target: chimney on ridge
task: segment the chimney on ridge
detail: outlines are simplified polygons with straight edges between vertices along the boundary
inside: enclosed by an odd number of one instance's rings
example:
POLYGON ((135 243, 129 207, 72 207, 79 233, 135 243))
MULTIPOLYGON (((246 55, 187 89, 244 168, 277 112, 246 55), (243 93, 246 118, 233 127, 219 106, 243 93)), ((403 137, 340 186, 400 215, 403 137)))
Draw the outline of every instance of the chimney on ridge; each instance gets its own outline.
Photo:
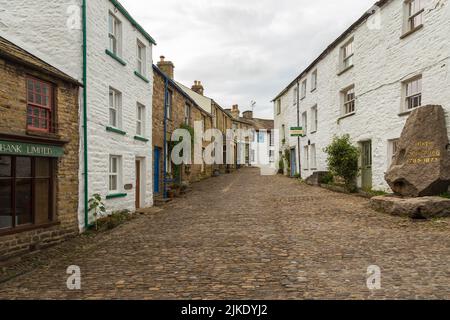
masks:
POLYGON ((251 111, 246 111, 244 112, 243 113, 243 117, 246 119, 253 119, 253 112, 251 111))
POLYGON ((192 90, 201 95, 205 94, 204 93, 204 88, 200 81, 195 80, 194 83, 194 84, 191 88, 192 90))
POLYGON ((233 118, 238 119, 240 115, 240 113, 238 105, 236 104, 237 105, 233 105, 232 108, 231 113, 233 118))
POLYGON ((167 76, 171 79, 173 80, 174 78, 174 64, 170 61, 165 61, 165 56, 160 56, 160 60, 157 64, 157 67, 167 76))

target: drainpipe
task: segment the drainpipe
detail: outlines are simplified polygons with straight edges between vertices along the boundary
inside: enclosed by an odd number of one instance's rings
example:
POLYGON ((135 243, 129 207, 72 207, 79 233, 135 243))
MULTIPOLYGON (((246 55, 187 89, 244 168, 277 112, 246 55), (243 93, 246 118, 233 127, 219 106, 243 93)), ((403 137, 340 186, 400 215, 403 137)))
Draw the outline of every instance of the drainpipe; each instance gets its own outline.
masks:
MULTIPOLYGON (((297 98, 296 96, 297 102, 297 127, 300 127, 300 111, 299 107, 300 97, 300 84, 298 79, 297 82, 297 98)), ((300 138, 298 135, 297 140, 297 145, 298 159, 299 173, 299 177, 302 178, 301 165, 301 157, 300 142, 300 138)))
POLYGON ((167 200, 167 160, 166 162, 168 152, 167 143, 167 121, 168 113, 167 115, 168 97, 168 77, 164 74, 165 83, 164 96, 164 149, 163 160, 164 166, 163 164, 164 169, 163 182, 164 187, 163 188, 163 198, 167 200))
POLYGON ((83 43, 83 86, 84 84, 83 93, 83 129, 84 139, 83 144, 84 152, 83 157, 84 155, 84 215, 85 231, 89 226, 89 221, 88 196, 89 198, 88 189, 88 141, 87 132, 88 134, 87 125, 87 33, 87 16, 86 1, 88 0, 83 0, 82 7, 83 43))

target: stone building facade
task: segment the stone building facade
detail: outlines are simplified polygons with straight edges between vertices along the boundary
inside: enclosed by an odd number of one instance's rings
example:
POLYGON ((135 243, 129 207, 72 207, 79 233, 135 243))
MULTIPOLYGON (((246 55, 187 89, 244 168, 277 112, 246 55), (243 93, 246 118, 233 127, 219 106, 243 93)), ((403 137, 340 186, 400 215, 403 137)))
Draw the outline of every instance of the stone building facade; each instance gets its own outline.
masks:
POLYGON ((337 39, 274 99, 275 128, 279 130, 280 147, 276 153, 277 162, 287 149, 295 168, 291 173, 300 173, 304 179, 316 172, 327 170, 327 157, 323 150, 331 141, 334 135, 349 134, 352 140, 362 151, 360 160, 361 174, 357 181, 360 188, 390 191, 384 177, 396 151, 396 144, 409 114, 414 109, 427 104, 442 105, 446 111, 447 126, 450 130, 450 83, 449 79, 450 57, 450 48, 448 37, 450 30, 450 3, 441 1, 422 1, 386 0, 377 2, 376 6, 366 13, 337 39), (290 128, 302 126, 306 136, 299 138, 290 136, 290 128))
POLYGON ((47 61, 81 82, 86 75, 85 92, 80 91, 81 110, 88 110, 80 115, 83 120, 86 115, 87 123, 80 123, 81 143, 79 180, 83 182, 80 186, 79 218, 81 230, 93 222, 92 216, 87 213, 87 201, 94 194, 100 194, 105 202, 108 212, 129 210, 152 205, 152 122, 152 47, 155 43, 151 36, 137 23, 117 0, 90 0, 10 1, 0 0, 0 6, 8 12, 0 25, 1 31, 28 51, 47 61), (86 28, 83 23, 83 3, 86 4, 85 16, 86 28), (34 17, 32 25, 27 20, 30 16, 34 17), (84 46, 83 35, 87 36, 84 46), (86 48, 85 59, 83 49, 86 48), (87 167, 83 166, 86 159, 87 167))
POLYGON ((23 253, 34 251, 59 242, 78 233, 78 179, 79 157, 79 82, 52 66, 30 54, 6 39, 0 37, 0 131, 0 260, 23 253))
MULTIPOLYGON (((194 100, 182 90, 180 86, 174 81, 174 66, 172 62, 163 60, 166 58, 161 57, 161 61, 157 62, 157 66, 153 66, 154 75, 153 90, 153 111, 152 115, 153 141, 153 169, 154 173, 153 178, 154 192, 155 196, 163 196, 165 188, 164 181, 166 179, 166 190, 174 183, 186 182, 189 183, 196 182, 212 175, 212 166, 204 164, 187 164, 181 165, 178 170, 170 160, 171 143, 172 133, 177 129, 188 128, 193 129, 196 121, 202 122, 203 130, 211 129, 212 119, 210 114, 198 106, 194 100), (166 133, 166 139, 163 138, 166 133)), ((203 140, 203 147, 207 147, 207 142, 203 140)), ((192 154, 192 161, 195 159, 192 154)))

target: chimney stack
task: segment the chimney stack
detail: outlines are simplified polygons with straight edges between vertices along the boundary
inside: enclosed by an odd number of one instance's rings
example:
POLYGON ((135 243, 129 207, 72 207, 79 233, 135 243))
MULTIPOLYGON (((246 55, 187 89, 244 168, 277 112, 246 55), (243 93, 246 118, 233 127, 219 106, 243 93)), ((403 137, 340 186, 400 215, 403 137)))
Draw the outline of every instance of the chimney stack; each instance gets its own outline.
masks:
POLYGON ((194 84, 191 88, 192 90, 201 95, 205 94, 204 93, 204 88, 200 81, 195 80, 194 83, 194 84))
POLYGON ((237 105, 233 105, 232 108, 231 113, 233 118, 238 119, 240 115, 240 113, 238 105, 236 104, 237 105))
POLYGON ((243 112, 243 117, 246 119, 253 119, 253 111, 247 111, 243 112))
POLYGON ((167 76, 171 79, 173 80, 174 78, 174 64, 170 61, 165 61, 165 56, 160 56, 160 60, 157 64, 157 67, 167 76))

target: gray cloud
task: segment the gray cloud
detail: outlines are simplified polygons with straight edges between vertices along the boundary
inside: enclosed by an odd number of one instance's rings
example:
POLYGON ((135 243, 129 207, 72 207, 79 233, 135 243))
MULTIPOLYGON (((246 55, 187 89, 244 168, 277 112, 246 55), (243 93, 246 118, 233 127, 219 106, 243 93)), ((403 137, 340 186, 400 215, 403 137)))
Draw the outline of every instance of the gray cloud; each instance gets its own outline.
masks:
POLYGON ((310 63, 338 36, 373 4, 375 0, 245 0, 183 0, 166 0, 162 1, 146 0, 121 0, 122 3, 147 31, 159 42, 154 51, 155 63, 161 54, 175 63, 175 79, 189 86, 195 80, 201 80, 204 84, 206 94, 213 98, 225 108, 237 103, 242 111, 248 108, 251 100, 257 101, 256 116, 271 118, 273 114, 271 100, 310 63))

